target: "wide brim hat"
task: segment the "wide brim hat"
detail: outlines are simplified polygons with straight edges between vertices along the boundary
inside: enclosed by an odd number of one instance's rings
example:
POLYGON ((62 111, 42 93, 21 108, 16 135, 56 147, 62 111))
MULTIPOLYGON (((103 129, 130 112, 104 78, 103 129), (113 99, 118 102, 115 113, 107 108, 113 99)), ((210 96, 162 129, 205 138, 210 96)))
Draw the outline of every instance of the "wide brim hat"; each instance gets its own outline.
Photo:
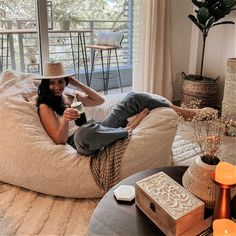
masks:
POLYGON ((76 75, 76 73, 70 73, 72 74, 65 73, 65 70, 62 62, 46 62, 44 65, 44 72, 42 76, 33 77, 33 79, 40 79, 38 80, 47 79, 58 79, 62 78, 71 77, 76 75))

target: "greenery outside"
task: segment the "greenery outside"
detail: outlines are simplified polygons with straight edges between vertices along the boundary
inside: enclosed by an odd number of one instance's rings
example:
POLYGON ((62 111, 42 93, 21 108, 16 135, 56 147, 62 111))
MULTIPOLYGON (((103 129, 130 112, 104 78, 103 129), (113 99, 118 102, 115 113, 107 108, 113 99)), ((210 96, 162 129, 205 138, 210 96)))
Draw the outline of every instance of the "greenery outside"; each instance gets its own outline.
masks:
MULTIPOLYGON (((69 19, 73 21, 74 25, 78 24, 79 20, 108 20, 112 21, 125 20, 124 15, 124 11, 127 5, 125 0, 63 0, 52 0, 52 10, 53 18, 58 21, 61 19, 69 19)), ((31 10, 35 8, 35 0, 2 0, 0 3, 0 20, 12 19, 13 21, 17 19, 22 19, 35 20, 35 12, 31 10)))
MULTIPOLYGON (((96 29, 118 31, 127 29, 127 16, 128 0, 52 0, 52 19, 49 19, 49 22, 53 22, 53 29, 59 29, 59 21, 63 19, 69 19, 71 22, 71 29, 86 28, 87 29, 91 27, 90 23, 93 22, 95 31, 94 36, 96 36, 96 29)), ((35 13, 36 5, 36 0, 2 0, 0 3, 0 28, 12 28, 8 24, 9 21, 14 29, 19 28, 19 23, 21 28, 36 28, 36 15, 35 13)), ((70 39, 69 39, 68 35, 61 34, 60 37, 53 37, 56 35, 49 35, 49 48, 50 58, 54 59, 55 61, 62 60, 66 63, 68 69, 73 69, 71 61, 72 60, 70 39)), ((29 63, 35 62, 35 55, 37 63, 39 61, 38 56, 38 44, 36 35, 24 35, 24 54, 27 60, 26 62, 29 63)), ((19 56, 20 52, 18 52, 18 35, 13 35, 15 57, 16 63, 16 69, 19 70, 20 61, 19 56)), ((122 60, 125 65, 128 52, 124 48, 124 52, 122 49, 122 60)), ((86 41, 91 43, 90 34, 86 34, 86 41)), ((73 45, 77 45, 77 37, 73 37, 73 45)), ((74 47, 76 57, 77 56, 76 52, 77 48, 74 47)), ((127 38, 122 41, 127 43, 127 38)), ((74 63, 78 63, 77 57, 74 63)))

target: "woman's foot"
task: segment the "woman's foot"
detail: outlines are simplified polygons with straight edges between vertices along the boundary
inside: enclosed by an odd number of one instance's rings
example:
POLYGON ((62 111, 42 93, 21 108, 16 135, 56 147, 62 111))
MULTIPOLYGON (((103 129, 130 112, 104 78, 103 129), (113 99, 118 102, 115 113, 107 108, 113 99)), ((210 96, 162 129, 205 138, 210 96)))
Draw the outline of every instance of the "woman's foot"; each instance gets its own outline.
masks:
POLYGON ((212 117, 213 119, 213 115, 215 117, 218 113, 218 111, 212 108, 208 107, 203 108, 201 109, 185 108, 176 106, 171 104, 170 107, 175 110, 178 114, 179 115, 183 117, 185 121, 191 121, 197 116, 199 119, 209 117, 207 118, 212 117))
POLYGON ((183 120, 190 121, 197 115, 197 114, 196 110, 198 109, 185 108, 177 106, 171 104, 170 107, 171 108, 175 110, 179 116, 181 116, 185 119, 183 120))
POLYGON ((137 127, 140 123, 150 112, 146 107, 144 110, 143 110, 134 117, 134 119, 133 119, 127 124, 126 129, 133 129, 137 127))

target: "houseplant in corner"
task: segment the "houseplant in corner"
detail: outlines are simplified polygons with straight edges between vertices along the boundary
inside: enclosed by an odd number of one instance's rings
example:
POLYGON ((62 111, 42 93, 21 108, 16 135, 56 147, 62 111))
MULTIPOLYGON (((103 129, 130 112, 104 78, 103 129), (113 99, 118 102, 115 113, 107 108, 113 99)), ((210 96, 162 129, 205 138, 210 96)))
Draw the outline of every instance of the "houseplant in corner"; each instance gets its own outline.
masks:
POLYGON ((198 28, 202 33, 203 44, 202 48, 200 74, 198 75, 186 75, 183 71, 182 75, 183 77, 182 84, 181 103, 186 106, 190 107, 192 101, 200 100, 199 107, 203 107, 208 106, 214 107, 216 102, 217 84, 218 78, 215 79, 207 77, 203 75, 204 61, 206 41, 209 32, 211 28, 218 25, 225 24, 235 24, 231 21, 219 21, 227 15, 233 10, 235 10, 236 0, 191 0, 196 7, 196 16, 192 15, 188 16, 190 19, 198 28))
POLYGON ((229 138, 225 136, 225 132, 230 125, 232 121, 226 117, 218 115, 218 111, 210 108, 198 109, 196 116, 190 121, 185 121, 181 119, 182 128, 185 129, 186 127, 192 131, 185 137, 191 141, 196 144, 199 155, 196 159, 190 166, 184 174, 182 179, 183 185, 186 189, 198 197, 205 202, 207 208, 214 208, 216 198, 217 186, 213 182, 210 175, 214 171, 217 164, 219 163, 220 159, 219 160, 220 147, 224 140, 229 138))

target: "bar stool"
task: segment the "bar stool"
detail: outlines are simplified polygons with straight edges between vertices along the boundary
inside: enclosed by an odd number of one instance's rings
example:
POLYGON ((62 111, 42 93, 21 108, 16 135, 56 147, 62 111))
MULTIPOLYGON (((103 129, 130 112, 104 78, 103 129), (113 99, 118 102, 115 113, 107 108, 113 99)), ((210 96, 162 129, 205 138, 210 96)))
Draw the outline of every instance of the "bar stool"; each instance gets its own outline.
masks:
POLYGON ((95 58, 95 54, 97 50, 100 52, 101 61, 102 65, 102 75, 104 91, 104 94, 108 94, 108 87, 109 79, 116 77, 118 77, 121 90, 121 93, 123 93, 123 89, 122 84, 120 72, 118 58, 117 54, 117 50, 121 48, 121 44, 124 36, 122 32, 99 32, 97 35, 97 40, 95 45, 86 45, 86 48, 88 48, 92 50, 92 62, 90 75, 89 80, 89 86, 91 86, 92 77, 93 75, 95 58), (112 76, 112 72, 110 71, 111 61, 111 56, 112 52, 114 52, 116 61, 117 69, 117 74, 112 76), (106 70, 104 65, 105 63, 104 56, 103 52, 105 51, 107 52, 106 63, 106 70))

